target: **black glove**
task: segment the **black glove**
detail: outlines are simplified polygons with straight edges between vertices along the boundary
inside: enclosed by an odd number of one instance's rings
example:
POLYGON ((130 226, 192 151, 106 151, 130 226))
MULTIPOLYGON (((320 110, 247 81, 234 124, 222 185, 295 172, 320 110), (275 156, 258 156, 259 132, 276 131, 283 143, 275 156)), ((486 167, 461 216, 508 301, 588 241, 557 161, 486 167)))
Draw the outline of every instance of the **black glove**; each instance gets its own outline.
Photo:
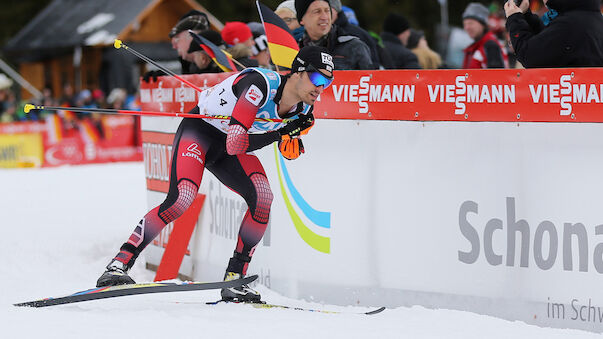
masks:
POLYGON ((281 135, 282 139, 286 139, 299 136, 303 134, 307 134, 308 130, 313 126, 314 122, 314 117, 312 113, 304 115, 300 115, 299 118, 292 121, 288 123, 284 126, 278 129, 279 134, 281 135))
POLYGON ((149 83, 152 78, 153 83, 154 82, 157 82, 157 77, 160 76, 166 75, 166 73, 160 70, 154 70, 146 72, 142 77, 142 80, 147 83, 149 83))

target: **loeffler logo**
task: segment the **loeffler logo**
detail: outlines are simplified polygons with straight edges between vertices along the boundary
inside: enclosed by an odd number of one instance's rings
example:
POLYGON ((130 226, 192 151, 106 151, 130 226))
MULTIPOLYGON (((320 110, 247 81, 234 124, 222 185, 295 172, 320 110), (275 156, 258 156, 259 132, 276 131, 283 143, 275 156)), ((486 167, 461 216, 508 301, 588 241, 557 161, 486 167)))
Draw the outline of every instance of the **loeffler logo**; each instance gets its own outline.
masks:
POLYGON ((431 103, 441 102, 442 103, 455 103, 455 114, 465 114, 468 103, 515 103, 516 99, 516 90, 515 85, 490 85, 466 84, 467 76, 457 76, 454 84, 428 85, 429 98, 431 103))
POLYGON ((199 148, 199 144, 193 143, 187 147, 187 152, 185 152, 181 153, 182 157, 188 157, 192 158, 196 160, 202 165, 203 165, 202 153, 199 148))
POLYGON ((559 113, 563 116, 570 115, 573 110, 572 104, 583 103, 603 103, 603 84, 575 84, 571 83, 573 75, 561 75, 558 83, 552 84, 530 84, 529 88, 532 99, 534 103, 559 103, 561 107, 559 113))
POLYGON ((337 102, 357 102, 359 107, 358 113, 369 113, 369 103, 373 102, 378 103, 388 102, 392 103, 399 102, 404 102, 406 103, 415 101, 415 85, 408 85, 370 84, 372 76, 364 76, 360 78, 359 85, 332 85, 334 97, 337 102))
POLYGON ((199 149, 199 145, 195 143, 192 143, 187 149, 188 151, 196 154, 200 156, 202 155, 201 151, 199 149))

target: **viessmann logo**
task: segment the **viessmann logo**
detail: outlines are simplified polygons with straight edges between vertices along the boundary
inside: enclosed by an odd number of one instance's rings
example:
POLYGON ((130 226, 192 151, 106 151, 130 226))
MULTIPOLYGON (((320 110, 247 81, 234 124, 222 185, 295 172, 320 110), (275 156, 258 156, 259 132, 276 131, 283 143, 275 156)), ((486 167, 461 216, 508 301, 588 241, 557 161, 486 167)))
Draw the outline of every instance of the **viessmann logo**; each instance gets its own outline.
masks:
POLYGON ((572 104, 591 103, 603 103, 603 84, 598 84, 573 83, 572 81, 574 76, 573 73, 560 76, 558 83, 550 84, 530 84, 529 89, 533 103, 559 103, 561 108, 560 115, 570 115, 573 109, 572 104))
POLYGON ((566 74, 559 77, 557 83, 538 83, 528 84, 528 89, 511 84, 499 85, 489 84, 468 84, 466 75, 456 76, 454 84, 428 84, 427 88, 430 103, 454 103, 456 115, 465 114, 468 106, 475 103, 517 104, 517 94, 529 90, 530 98, 534 104, 559 104, 559 115, 564 116, 570 115, 573 110, 573 104, 603 103, 603 84, 590 84, 574 82, 574 74, 566 74))
POLYGON ((516 103, 516 89, 515 85, 490 85, 466 84, 467 76, 457 76, 455 80, 455 84, 447 84, 427 85, 430 103, 434 103, 438 102, 443 103, 455 103, 455 114, 459 115, 466 113, 467 104, 474 103, 516 103))
POLYGON ((309 227, 305 223, 297 212, 294 204, 315 227, 319 227, 325 229, 330 229, 330 212, 325 212, 317 211, 308 204, 297 189, 292 181, 282 156, 275 145, 274 149, 278 175, 281 192, 288 212, 299 236, 310 246, 316 250, 323 253, 330 253, 330 238, 317 234, 309 227))
POLYGON ((333 93, 334 97, 337 102, 357 102, 359 107, 358 113, 369 113, 369 103, 382 103, 386 102, 391 103, 413 103, 415 100, 415 85, 391 84, 370 84, 372 76, 362 76, 359 81, 359 85, 333 85, 333 93))

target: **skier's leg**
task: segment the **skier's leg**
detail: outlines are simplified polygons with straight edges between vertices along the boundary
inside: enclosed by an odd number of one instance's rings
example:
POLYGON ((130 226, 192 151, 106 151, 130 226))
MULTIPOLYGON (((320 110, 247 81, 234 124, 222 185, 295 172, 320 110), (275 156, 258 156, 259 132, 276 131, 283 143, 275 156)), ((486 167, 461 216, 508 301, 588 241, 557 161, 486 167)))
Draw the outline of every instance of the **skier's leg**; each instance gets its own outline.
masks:
MULTIPOLYGON (((250 153, 234 156, 227 156, 207 167, 221 182, 243 197, 248 205, 248 209, 242 221, 235 250, 226 270, 225 279, 235 279, 245 275, 252 256, 266 229, 269 218, 270 209, 273 197, 265 172, 258 158, 250 153)), ((240 288, 223 289, 222 294, 223 298, 229 300, 236 299, 242 301, 260 301, 259 293, 244 285, 240 288)))
POLYGON ((196 119, 184 119, 180 125, 176 133, 173 145, 173 152, 170 175, 170 184, 167 196, 163 203, 149 211, 140 221, 129 238, 121 247, 119 252, 111 262, 106 271, 97 282, 97 286, 103 286, 130 283, 134 281, 125 273, 130 269, 141 252, 159 233, 165 226, 179 217, 188 209, 196 197, 203 173, 205 158, 211 143, 211 138, 207 137, 199 128, 196 119))

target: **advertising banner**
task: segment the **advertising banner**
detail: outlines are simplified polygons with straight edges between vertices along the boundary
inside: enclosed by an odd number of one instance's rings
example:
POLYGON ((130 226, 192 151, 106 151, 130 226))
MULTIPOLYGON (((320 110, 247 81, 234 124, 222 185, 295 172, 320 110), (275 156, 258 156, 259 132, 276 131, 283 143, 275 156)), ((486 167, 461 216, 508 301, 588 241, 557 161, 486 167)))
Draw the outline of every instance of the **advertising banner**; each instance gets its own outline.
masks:
MULTIPOLYGON (((284 159, 273 144, 255 152, 265 168, 274 197, 268 229, 253 258, 249 274, 259 274, 262 283, 285 296, 335 304, 397 307, 417 305, 464 310, 545 326, 576 328, 603 333, 603 296, 600 292, 600 281, 603 274, 603 216, 598 198, 603 187, 600 171, 603 148, 602 127, 596 114, 601 110, 598 70, 560 70, 524 71, 472 71, 466 76, 455 71, 432 72, 428 71, 356 72, 336 72, 337 81, 316 106, 316 116, 323 116, 303 139, 306 153, 292 162, 284 159), (415 85, 413 101, 404 102, 406 87, 395 90, 402 103, 368 101, 368 111, 361 114, 361 104, 354 100, 355 85, 366 75, 369 86, 381 84, 381 99, 386 87, 415 85), (487 91, 465 88, 465 112, 456 114, 458 100, 445 98, 457 96, 457 86, 474 85, 477 78, 493 94, 493 86, 503 86, 495 102, 478 102, 487 91), (561 98, 556 103, 557 90, 568 89, 559 78, 571 73, 572 112, 562 115, 561 98), (390 80, 416 74, 408 84, 390 80), (516 83, 504 83, 501 77, 514 74, 516 83), (509 115, 509 107, 521 109, 509 115), (447 80, 456 88, 446 89, 447 80)), ((205 170, 199 193, 207 196, 190 247, 190 265, 180 269, 198 280, 220 280, 235 245, 238 228, 247 207, 243 200, 205 170)), ((169 141, 181 119, 144 118, 142 138, 163 138, 145 152, 150 201, 157 205, 164 199, 151 189, 154 179, 169 176, 169 141)), ((151 251, 146 260, 159 262, 157 255, 151 251)), ((162 101, 165 110, 174 103, 162 101)), ((158 109, 156 101, 146 109, 158 109)))
POLYGON ((142 161, 142 150, 139 144, 140 136, 136 129, 135 117, 129 116, 103 116, 96 125, 87 120, 65 126, 57 115, 52 115, 44 122, 23 122, 0 124, 0 146, 2 167, 36 166, 49 167, 68 164, 72 165, 121 161, 142 161))
MULTIPOLYGON (((441 70, 431 71, 399 70, 375 71, 335 71, 334 84, 324 91, 315 105, 316 118, 337 119, 436 121, 575 122, 602 122, 603 98, 603 68, 575 69, 503 70, 441 70)), ((186 113, 195 106, 198 97, 195 91, 171 77, 160 77, 157 83, 141 83, 141 100, 146 110, 186 113)), ((208 75, 188 75, 186 79, 205 88, 212 86, 230 74, 221 73, 208 75)))
POLYGON ((28 133, 26 134, 0 134, 0 167, 8 168, 23 167, 40 167, 43 162, 43 147, 41 135, 37 134, 28 133))

